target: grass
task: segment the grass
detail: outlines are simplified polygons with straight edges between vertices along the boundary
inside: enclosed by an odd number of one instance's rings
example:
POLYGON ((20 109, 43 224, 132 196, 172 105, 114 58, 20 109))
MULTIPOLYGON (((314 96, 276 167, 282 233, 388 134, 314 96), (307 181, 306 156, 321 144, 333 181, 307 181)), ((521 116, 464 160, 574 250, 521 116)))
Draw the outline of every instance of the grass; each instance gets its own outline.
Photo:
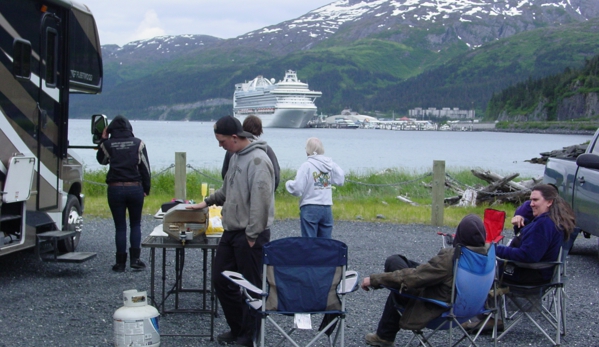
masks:
MULTIPOLYGON (((344 186, 333 188, 333 213, 335 220, 382 222, 404 224, 431 224, 431 191, 432 173, 411 172, 400 170, 385 170, 381 172, 362 172, 358 174, 350 172, 346 175, 346 182, 344 186), (415 206, 400 200, 398 195, 414 201, 415 206)), ((106 169, 85 172, 84 193, 86 197, 85 215, 106 218, 112 217, 107 207, 105 179, 106 169)), ((170 201, 174 196, 174 170, 153 173, 151 194, 146 199, 144 205, 144 214, 153 215, 163 203, 170 201)), ((291 195, 284 189, 284 182, 295 177, 295 172, 285 168, 281 173, 281 183, 275 194, 275 219, 299 219, 299 198, 291 195)), ((202 199, 200 188, 202 181, 212 184, 217 188, 221 186, 220 172, 217 168, 203 171, 188 171, 186 177, 187 199, 198 201, 202 199)), ((471 213, 483 216, 484 209, 491 206, 465 207, 446 206, 444 210, 444 225, 455 227, 464 216, 471 213)), ((447 175, 464 187, 484 187, 487 183, 475 177, 467 169, 456 172, 448 172, 447 175)), ((491 207, 505 211, 509 217, 514 213, 516 207, 508 203, 491 207)), ((446 191, 446 197, 454 196, 452 192, 446 191)))

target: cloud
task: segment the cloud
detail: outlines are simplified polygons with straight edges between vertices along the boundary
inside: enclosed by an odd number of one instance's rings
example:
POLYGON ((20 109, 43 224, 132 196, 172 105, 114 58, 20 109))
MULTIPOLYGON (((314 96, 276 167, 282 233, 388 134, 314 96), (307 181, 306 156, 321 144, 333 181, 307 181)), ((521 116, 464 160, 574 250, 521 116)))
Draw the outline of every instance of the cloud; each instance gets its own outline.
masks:
POLYGON ((139 40, 144 39, 149 39, 158 36, 162 36, 166 34, 166 32, 163 28, 160 20, 155 10, 150 9, 145 12, 144 18, 135 31, 130 40, 131 41, 139 40))
POLYGON ((303 0, 299 1, 279 0, 221 0, 217 2, 213 0, 106 0, 78 0, 89 6, 96 19, 101 44, 117 44, 121 46, 132 41, 152 38, 157 36, 186 34, 209 35, 225 39, 235 37, 260 28, 293 19, 321 6, 332 2, 332 0, 303 0))

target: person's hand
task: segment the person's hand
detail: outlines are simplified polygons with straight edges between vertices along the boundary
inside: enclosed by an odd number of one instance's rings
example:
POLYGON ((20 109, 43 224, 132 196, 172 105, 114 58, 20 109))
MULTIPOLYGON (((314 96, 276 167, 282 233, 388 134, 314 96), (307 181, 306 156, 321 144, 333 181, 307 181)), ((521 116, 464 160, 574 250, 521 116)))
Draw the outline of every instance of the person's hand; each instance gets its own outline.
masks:
POLYGON ((255 241, 253 241, 249 239, 247 240, 250 247, 250 248, 254 248, 253 247, 255 243, 255 241))
POLYGON ((525 223, 523 216, 517 215, 511 219, 511 224, 518 228, 520 228, 524 227, 525 223))
POLYGON ((361 284, 361 288, 366 291, 369 291, 371 288, 370 281, 370 277, 365 277, 362 282, 361 284))
POLYGON ((203 209, 207 207, 207 203, 206 205, 205 201, 202 201, 202 202, 195 204, 193 204, 186 206, 186 209, 203 209))

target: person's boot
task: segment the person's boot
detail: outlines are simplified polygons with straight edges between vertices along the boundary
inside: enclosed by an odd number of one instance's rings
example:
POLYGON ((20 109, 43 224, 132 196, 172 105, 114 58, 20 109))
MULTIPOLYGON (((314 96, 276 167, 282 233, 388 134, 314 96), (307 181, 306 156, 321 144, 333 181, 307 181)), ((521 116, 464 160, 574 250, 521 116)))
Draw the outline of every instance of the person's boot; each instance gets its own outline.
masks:
POLYGON ((139 248, 131 248, 129 249, 130 253, 130 267, 136 270, 142 270, 146 268, 146 264, 138 258, 140 258, 141 249, 139 248))
POLYGON ((116 255, 116 263, 117 264, 113 265, 112 270, 116 272, 125 272, 127 259, 127 253, 121 253, 117 252, 116 255))

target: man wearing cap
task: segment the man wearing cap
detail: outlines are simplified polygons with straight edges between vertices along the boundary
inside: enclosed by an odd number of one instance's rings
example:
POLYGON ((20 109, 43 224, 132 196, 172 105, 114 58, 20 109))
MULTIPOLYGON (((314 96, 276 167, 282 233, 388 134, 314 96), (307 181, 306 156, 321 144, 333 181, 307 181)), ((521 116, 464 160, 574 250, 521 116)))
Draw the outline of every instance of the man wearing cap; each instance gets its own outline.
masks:
POLYGON ((222 207, 222 219, 224 231, 217 249, 212 269, 212 281, 228 324, 231 330, 217 336, 218 342, 233 344, 240 346, 253 346, 253 339, 256 328, 256 320, 250 313, 238 288, 231 286, 229 280, 220 274, 226 270, 239 272, 254 285, 261 287, 262 257, 262 246, 270 240, 270 227, 274 219, 274 184, 275 178, 273 166, 267 154, 267 144, 264 140, 254 139, 252 134, 244 131, 238 119, 231 116, 225 116, 217 121, 214 126, 214 133, 220 147, 233 153, 222 187, 209 196, 203 201, 188 208, 201 209, 214 204, 222 207))

